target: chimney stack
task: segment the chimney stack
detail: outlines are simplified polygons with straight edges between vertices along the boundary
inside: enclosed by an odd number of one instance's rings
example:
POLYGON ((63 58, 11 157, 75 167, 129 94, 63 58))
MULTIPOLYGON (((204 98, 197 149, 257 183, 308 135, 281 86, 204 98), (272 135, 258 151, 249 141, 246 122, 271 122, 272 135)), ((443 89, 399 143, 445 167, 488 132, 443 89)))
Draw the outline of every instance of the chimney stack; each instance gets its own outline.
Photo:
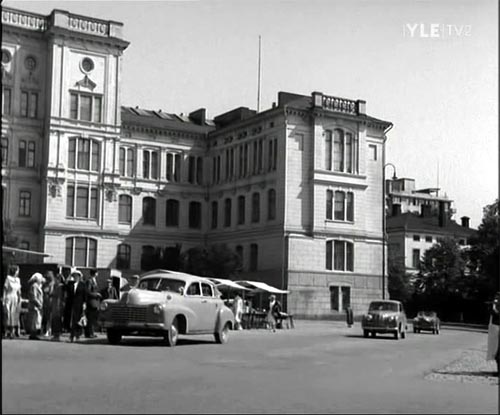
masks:
POLYGON ((392 204, 392 216, 399 216, 401 213, 401 205, 399 204, 392 204))
POLYGON ((444 227, 447 225, 448 217, 448 213, 445 206, 446 206, 444 201, 439 201, 439 218, 438 216, 439 225, 440 227, 444 227))
POLYGON ((195 111, 194 111, 189 114, 189 119, 195 123, 199 125, 205 125, 206 119, 206 110, 205 108, 201 108, 195 111))
POLYGON ((469 224, 470 218, 466 216, 462 216, 464 217, 461 217, 461 223, 462 227, 469 228, 469 224))

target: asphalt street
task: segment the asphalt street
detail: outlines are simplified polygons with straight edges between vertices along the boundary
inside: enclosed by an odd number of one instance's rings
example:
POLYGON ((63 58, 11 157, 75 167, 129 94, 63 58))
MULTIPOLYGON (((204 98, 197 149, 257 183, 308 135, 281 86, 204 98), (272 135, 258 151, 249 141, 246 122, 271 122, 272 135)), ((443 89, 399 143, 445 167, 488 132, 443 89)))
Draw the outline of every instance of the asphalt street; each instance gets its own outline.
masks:
POLYGON ((484 332, 443 329, 440 335, 409 333, 405 340, 394 340, 390 335, 363 339, 359 323, 350 329, 340 322, 314 322, 298 321, 295 329, 272 332, 261 330, 230 332, 229 342, 223 346, 215 344, 212 336, 182 337, 175 348, 166 348, 158 338, 127 338, 118 346, 108 345, 104 337, 79 343, 19 340, 2 340, 2 413, 338 413, 498 413, 498 386, 494 385, 428 380, 425 376, 457 359, 467 350, 484 350, 487 336, 484 332))

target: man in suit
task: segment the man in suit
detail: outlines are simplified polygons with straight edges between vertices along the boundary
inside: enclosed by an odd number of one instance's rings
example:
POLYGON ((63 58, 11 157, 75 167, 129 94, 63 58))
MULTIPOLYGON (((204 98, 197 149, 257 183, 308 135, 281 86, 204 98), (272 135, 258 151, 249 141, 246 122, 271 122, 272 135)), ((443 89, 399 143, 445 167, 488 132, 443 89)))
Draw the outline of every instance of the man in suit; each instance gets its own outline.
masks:
POLYGON ((68 284, 67 291, 67 301, 71 310, 70 331, 70 342, 77 341, 79 340, 82 331, 81 320, 85 310, 87 296, 87 292, 85 284, 82 280, 82 273, 75 269, 71 274, 73 281, 72 283, 68 284))
POLYGON ((102 300, 107 299, 114 299, 118 300, 119 296, 116 289, 113 285, 113 281, 112 278, 108 278, 107 283, 107 287, 102 290, 101 291, 102 300))
POLYGON ((94 332, 97 326, 97 320, 99 307, 100 303, 101 295, 98 289, 97 279, 98 271, 94 269, 90 271, 90 278, 86 282, 86 308, 87 324, 85 328, 85 338, 93 338, 97 337, 94 332))

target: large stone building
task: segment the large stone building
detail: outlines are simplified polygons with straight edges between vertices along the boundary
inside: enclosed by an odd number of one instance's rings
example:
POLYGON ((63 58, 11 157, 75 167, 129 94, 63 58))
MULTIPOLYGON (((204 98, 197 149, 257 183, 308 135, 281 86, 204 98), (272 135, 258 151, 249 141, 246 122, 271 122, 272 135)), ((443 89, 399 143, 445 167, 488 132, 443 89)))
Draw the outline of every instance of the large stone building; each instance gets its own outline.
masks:
POLYGON ((286 299, 288 311, 298 316, 328 318, 342 315, 344 308, 350 305, 356 314, 364 312, 370 299, 382 298, 383 201, 382 194, 386 132, 392 124, 367 115, 365 101, 339 98, 315 92, 308 96, 280 92, 273 107, 260 113, 241 107, 207 120, 205 108, 186 115, 121 106, 120 90, 121 55, 129 43, 122 38, 122 24, 54 10, 48 17, 3 7, 2 70, 2 189, 4 218, 12 226, 23 247, 52 254, 48 261, 84 267, 108 267, 122 269, 125 273, 138 272, 158 248, 184 250, 202 244, 225 243, 243 258, 241 278, 265 281, 291 292, 286 299))

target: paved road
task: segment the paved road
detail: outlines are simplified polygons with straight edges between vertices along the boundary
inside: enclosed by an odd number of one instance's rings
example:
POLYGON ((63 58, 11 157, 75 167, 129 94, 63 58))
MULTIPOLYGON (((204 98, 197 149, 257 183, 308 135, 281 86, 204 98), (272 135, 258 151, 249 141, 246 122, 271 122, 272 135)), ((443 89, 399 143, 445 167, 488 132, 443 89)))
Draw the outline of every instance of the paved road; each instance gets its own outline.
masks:
POLYGON ((425 380, 425 375, 460 357, 465 350, 485 349, 486 334, 473 331, 443 329, 440 335, 410 333, 405 340, 395 341, 390 336, 364 339, 359 324, 349 329, 339 322, 299 322, 294 330, 281 330, 275 333, 260 330, 232 332, 228 345, 216 345, 211 336, 183 338, 174 349, 163 347, 160 339, 128 338, 119 346, 111 346, 102 338, 77 344, 22 340, 3 340, 2 395, 2 413, 324 413, 498 413, 498 386, 479 384, 425 380))

